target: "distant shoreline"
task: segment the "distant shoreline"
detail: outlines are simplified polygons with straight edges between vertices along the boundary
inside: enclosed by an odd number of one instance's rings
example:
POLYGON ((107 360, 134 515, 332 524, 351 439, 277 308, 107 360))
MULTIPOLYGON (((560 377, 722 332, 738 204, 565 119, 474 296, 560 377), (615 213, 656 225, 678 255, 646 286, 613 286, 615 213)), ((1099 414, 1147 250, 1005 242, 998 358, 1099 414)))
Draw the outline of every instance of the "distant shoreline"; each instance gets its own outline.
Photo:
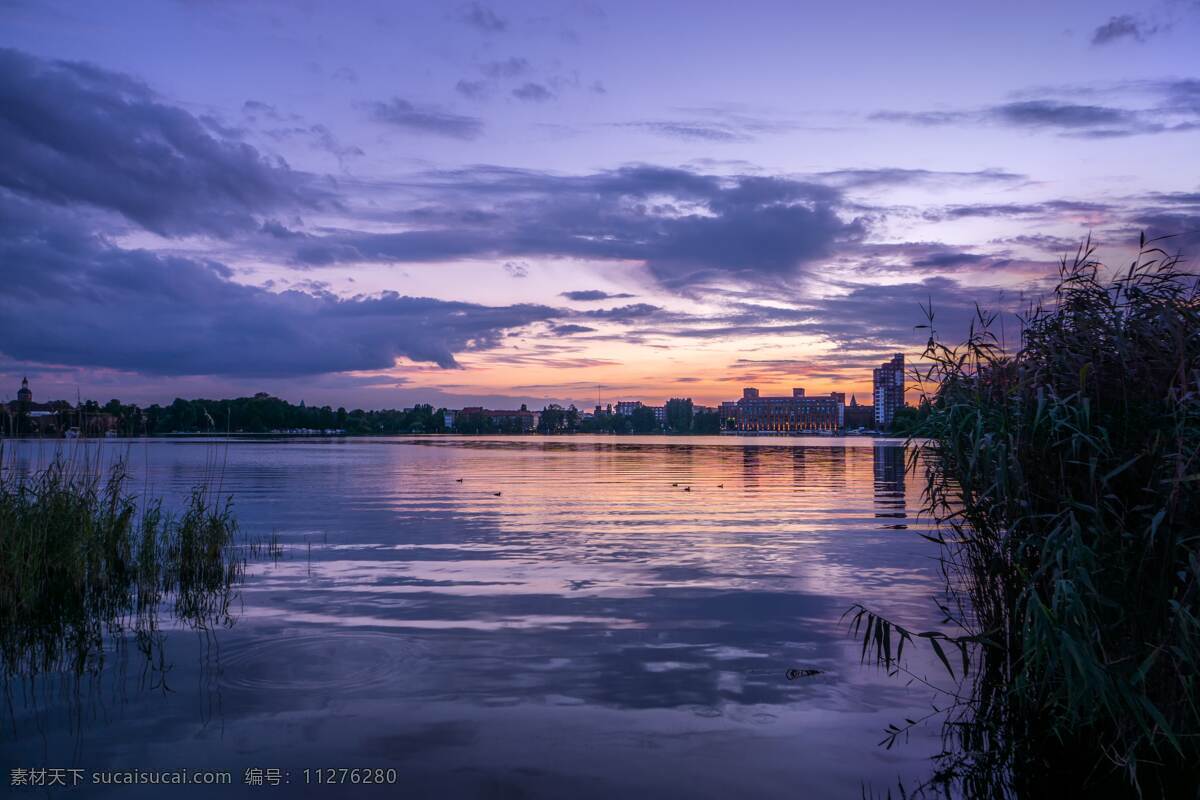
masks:
POLYGON ((809 432, 744 432, 726 431, 710 434, 653 432, 649 433, 573 432, 542 433, 537 431, 521 432, 458 433, 446 432, 399 433, 321 433, 277 432, 172 432, 133 436, 87 437, 35 436, 0 436, 0 441, 135 441, 140 440, 237 439, 241 440, 330 439, 471 438, 513 438, 598 437, 618 439, 637 438, 675 439, 692 437, 711 439, 734 438, 774 439, 848 439, 869 438, 904 439, 905 435, 874 431, 841 433, 809 432))

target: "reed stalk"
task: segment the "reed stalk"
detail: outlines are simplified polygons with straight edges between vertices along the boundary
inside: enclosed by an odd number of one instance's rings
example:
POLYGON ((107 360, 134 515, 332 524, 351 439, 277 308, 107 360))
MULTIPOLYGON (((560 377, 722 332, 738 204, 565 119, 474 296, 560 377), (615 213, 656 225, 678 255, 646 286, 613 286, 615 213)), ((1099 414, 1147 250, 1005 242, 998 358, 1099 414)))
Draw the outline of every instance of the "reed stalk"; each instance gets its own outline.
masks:
MULTIPOLYGON (((965 343, 951 347, 938 339, 932 307, 927 309, 930 337, 915 380, 927 405, 910 441, 909 468, 924 473, 923 512, 939 523, 934 536, 948 588, 942 631, 915 633, 858 605, 848 613, 867 660, 899 672, 905 643, 927 642, 955 682, 942 706, 945 745, 933 786, 969 797, 1041 797, 1059 788, 1115 796, 1196 797, 1200 779, 1200 297, 1195 276, 1184 271, 1179 257, 1143 238, 1136 260, 1109 279, 1090 240, 1062 264, 1053 299, 1023 314, 1020 349, 1006 353, 993 333, 995 317, 980 311, 965 343)), ((905 728, 895 725, 887 734, 894 740, 905 728)))
POLYGON ((6 679, 58 672, 95 674, 102 668, 106 653, 132 636, 144 651, 153 650, 158 639, 158 612, 168 602, 177 622, 187 627, 201 629, 232 624, 230 601, 245 568, 245 556, 233 544, 237 530, 229 499, 217 500, 207 488, 196 488, 178 515, 165 512, 159 500, 139 501, 129 490, 130 477, 123 462, 106 472, 82 459, 71 460, 59 456, 45 469, 28 475, 8 466, 0 480, 0 659, 6 679))

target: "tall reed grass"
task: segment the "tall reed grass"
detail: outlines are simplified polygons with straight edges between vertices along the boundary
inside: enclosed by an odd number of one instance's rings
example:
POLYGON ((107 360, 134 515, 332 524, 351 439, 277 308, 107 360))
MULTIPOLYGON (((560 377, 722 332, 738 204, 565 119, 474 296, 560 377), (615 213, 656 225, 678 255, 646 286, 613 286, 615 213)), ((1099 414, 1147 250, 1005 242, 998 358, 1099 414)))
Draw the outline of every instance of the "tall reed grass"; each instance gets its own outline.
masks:
POLYGON ((203 629, 232 623, 230 604, 245 567, 245 554, 234 546, 237 527, 228 498, 221 500, 205 487, 196 488, 178 513, 165 512, 160 501, 137 498, 130 490, 130 475, 121 461, 106 471, 86 459, 58 456, 45 469, 27 474, 8 464, 0 480, 0 658, 6 679, 58 672, 95 673, 102 668, 106 653, 122 646, 128 634, 149 657, 158 645, 159 611, 167 605, 180 625, 203 629))
MULTIPOLYGON (((1042 797, 1062 788, 1071 796, 1197 797, 1200 785, 1200 297, 1195 276, 1183 271, 1180 258, 1143 239, 1135 261, 1108 279, 1090 241, 1063 263, 1053 299, 1023 315, 1020 349, 1005 353, 994 334, 994 316, 980 312, 965 344, 950 347, 937 336, 932 308, 924 365, 914 376, 931 406, 911 440, 910 468, 924 463, 924 511, 940 523, 935 541, 947 583, 943 630, 917 634, 858 605, 849 614, 867 660, 903 672, 903 648, 924 639, 954 682, 935 696, 934 713, 945 715, 945 747, 931 788, 966 797, 1042 797)), ((889 728, 888 745, 911 725, 889 728)))

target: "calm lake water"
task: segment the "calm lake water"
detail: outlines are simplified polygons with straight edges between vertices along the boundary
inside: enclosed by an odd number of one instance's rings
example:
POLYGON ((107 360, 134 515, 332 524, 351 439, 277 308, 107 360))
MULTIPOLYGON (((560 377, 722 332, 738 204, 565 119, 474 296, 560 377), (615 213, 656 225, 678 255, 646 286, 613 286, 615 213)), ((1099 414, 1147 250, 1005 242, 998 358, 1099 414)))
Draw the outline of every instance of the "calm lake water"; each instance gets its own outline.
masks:
MULTIPOLYGON (((95 444, 104 459, 127 455, 138 485, 171 503, 207 477, 231 495, 243 533, 279 536, 284 557, 250 563, 233 626, 207 638, 186 630, 168 631, 166 685, 132 656, 112 660, 101 678, 74 688, 67 680, 8 686, 11 702, 0 743, 5 791, 11 768, 78 768, 87 770, 229 770, 232 787, 76 787, 69 796, 557 797, 747 797, 858 798, 864 785, 879 793, 927 775, 939 729, 923 727, 890 751, 877 745, 887 724, 928 714, 930 694, 859 664, 859 651, 839 617, 858 600, 919 628, 937 623, 931 597, 941 587, 932 547, 918 536, 919 486, 903 474, 903 448, 885 440, 587 437, 559 438, 443 438, 262 441, 111 441, 95 444), (305 768, 394 768, 398 787, 305 785, 305 768), (247 769, 283 769, 288 789, 241 785, 247 769), (788 680, 788 668, 822 670, 820 675, 788 680)), ((50 458, 52 442, 8 442, 6 456, 28 466, 50 458)))

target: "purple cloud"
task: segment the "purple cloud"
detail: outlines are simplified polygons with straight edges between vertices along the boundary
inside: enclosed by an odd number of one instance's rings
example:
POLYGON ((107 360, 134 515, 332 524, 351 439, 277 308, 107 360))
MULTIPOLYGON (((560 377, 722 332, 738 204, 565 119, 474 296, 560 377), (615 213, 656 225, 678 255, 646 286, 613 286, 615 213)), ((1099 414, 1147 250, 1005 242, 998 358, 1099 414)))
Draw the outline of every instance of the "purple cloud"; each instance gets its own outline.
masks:
POLYGON ((475 139, 481 134, 483 127, 482 120, 477 117, 456 114, 433 106, 418 106, 407 100, 400 98, 393 98, 385 102, 375 102, 368 105, 372 117, 375 121, 403 128, 414 132, 431 134, 461 139, 475 139))

